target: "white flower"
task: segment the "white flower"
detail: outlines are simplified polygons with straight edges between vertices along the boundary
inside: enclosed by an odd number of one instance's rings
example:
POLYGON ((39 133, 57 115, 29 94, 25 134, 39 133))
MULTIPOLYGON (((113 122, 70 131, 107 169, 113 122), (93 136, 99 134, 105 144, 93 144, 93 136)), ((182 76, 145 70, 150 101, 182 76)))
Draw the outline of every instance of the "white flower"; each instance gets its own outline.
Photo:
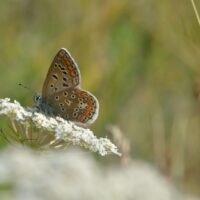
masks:
POLYGON ((0 184, 1 188, 0 193, 0 199, 7 200, 41 200, 48 199, 71 200, 69 199, 94 200, 153 200, 190 200, 177 190, 172 182, 158 172, 156 168, 145 162, 140 160, 131 161, 128 165, 124 166, 115 165, 103 166, 92 157, 91 154, 79 152, 74 149, 70 149, 67 151, 54 151, 43 154, 26 148, 6 148, 0 151, 0 156, 1 160, 0 165, 0 184))
POLYGON ((53 147, 54 148, 62 148, 68 146, 69 144, 74 145, 78 145, 90 150, 94 152, 98 152, 102 157, 110 153, 113 153, 117 155, 121 155, 118 151, 117 147, 107 138, 98 138, 94 135, 92 131, 88 129, 80 127, 72 122, 69 122, 59 117, 49 117, 41 113, 35 112, 35 110, 30 108, 23 108, 17 101, 11 102, 9 98, 0 99, 0 115, 5 115, 11 119, 13 128, 13 134, 4 133, 4 137, 11 142, 19 142, 29 146, 41 149, 53 147))

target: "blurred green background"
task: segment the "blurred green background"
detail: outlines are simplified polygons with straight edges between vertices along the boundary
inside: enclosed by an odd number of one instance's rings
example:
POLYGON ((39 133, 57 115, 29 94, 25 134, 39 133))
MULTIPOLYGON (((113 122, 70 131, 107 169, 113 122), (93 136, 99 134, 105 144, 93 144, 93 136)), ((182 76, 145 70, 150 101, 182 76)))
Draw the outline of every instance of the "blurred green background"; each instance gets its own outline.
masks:
MULTIPOLYGON (((199 60, 200 56, 200 28, 198 24, 190 1, 154 0, 92 0, 47 1, 31 0, 9 0, 0 2, 0 72, 1 98, 7 97, 18 100, 24 106, 33 106, 32 93, 18 86, 20 82, 40 93, 45 76, 53 58, 61 46, 68 49, 80 67, 82 78, 82 87, 90 91, 99 99, 100 105, 99 117, 91 127, 98 136, 110 137, 105 128, 110 124, 115 124, 121 128, 131 144, 131 155, 133 159, 143 159, 152 163, 173 180, 180 189, 190 193, 199 194, 200 174, 200 104, 194 93, 195 84, 199 80, 200 70, 199 60)), ((0 125, 6 130, 7 126, 1 118, 0 125)), ((197 0, 197 7, 200 12, 200 4, 197 0)))

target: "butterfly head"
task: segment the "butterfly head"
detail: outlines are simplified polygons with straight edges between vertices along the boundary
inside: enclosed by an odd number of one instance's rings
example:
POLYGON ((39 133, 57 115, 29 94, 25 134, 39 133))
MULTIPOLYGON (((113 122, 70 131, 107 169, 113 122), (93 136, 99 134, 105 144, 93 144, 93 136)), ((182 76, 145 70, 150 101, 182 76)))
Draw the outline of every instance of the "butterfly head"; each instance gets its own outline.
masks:
POLYGON ((42 103, 42 97, 40 95, 36 94, 37 95, 34 95, 33 99, 34 97, 34 101, 36 105, 36 107, 40 107, 42 103))

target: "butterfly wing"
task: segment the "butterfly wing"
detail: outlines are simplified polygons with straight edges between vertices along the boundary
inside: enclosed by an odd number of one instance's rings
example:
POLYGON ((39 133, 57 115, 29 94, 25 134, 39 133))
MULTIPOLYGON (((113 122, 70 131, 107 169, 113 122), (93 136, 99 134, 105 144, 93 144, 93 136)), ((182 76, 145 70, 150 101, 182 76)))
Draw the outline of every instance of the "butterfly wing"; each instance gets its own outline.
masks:
POLYGON ((42 95, 43 98, 46 98, 50 96, 55 93, 57 93, 66 89, 74 87, 79 86, 81 81, 80 72, 76 63, 70 54, 66 49, 62 48, 61 48, 56 55, 50 67, 48 72, 43 86, 42 95))
POLYGON ((73 121, 85 124, 89 124, 94 122, 98 116, 99 106, 98 100, 90 93, 88 91, 84 91, 77 88, 68 88, 53 95, 48 98, 48 103, 51 108, 53 108, 53 114, 56 115, 60 116, 67 120, 73 121))

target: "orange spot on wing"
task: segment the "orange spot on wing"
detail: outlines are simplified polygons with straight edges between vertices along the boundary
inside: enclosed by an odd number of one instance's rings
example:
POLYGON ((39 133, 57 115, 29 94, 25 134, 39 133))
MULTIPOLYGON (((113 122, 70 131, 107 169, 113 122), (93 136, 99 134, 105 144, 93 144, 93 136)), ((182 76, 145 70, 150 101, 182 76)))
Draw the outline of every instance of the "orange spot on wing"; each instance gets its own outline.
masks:
POLYGON ((79 118, 80 122, 84 123, 87 119, 88 121, 88 117, 91 112, 91 105, 92 107, 91 101, 88 101, 88 108, 79 118))

